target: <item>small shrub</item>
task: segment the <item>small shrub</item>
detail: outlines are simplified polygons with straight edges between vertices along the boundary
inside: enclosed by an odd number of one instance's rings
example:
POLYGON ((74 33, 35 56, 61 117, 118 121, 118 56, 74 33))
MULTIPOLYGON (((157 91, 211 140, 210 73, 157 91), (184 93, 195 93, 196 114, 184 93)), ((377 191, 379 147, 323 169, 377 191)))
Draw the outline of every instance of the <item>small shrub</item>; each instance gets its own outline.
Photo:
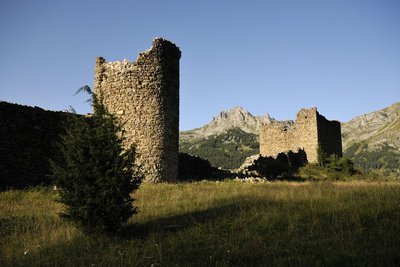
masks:
POLYGON ((316 164, 309 164, 299 169, 299 175, 304 178, 323 179, 334 180, 338 180, 347 178, 357 173, 354 167, 354 163, 349 159, 345 157, 341 157, 341 158, 334 154, 327 156, 325 155, 317 160, 322 160, 316 164))
POLYGON ((62 137, 60 148, 62 156, 59 162, 52 162, 53 176, 60 191, 60 201, 65 205, 65 209, 61 216, 72 221, 89 232, 113 232, 121 230, 127 219, 138 211, 132 206, 133 200, 130 194, 138 188, 141 179, 134 167, 135 150, 133 147, 124 150, 122 146, 124 140, 121 136, 122 127, 117 122, 115 117, 108 112, 102 103, 92 92, 88 86, 80 88, 91 95, 94 111, 93 115, 89 118, 74 116, 62 137))
POLYGON ((328 158, 328 157, 327 153, 323 150, 321 146, 319 144, 317 151, 317 159, 318 165, 324 167, 326 165, 328 158))
POLYGON ((325 165, 327 169, 331 171, 336 172, 342 173, 346 175, 351 175, 355 174, 354 163, 349 159, 345 157, 343 157, 339 158, 337 155, 333 154, 326 159, 326 161, 325 165))

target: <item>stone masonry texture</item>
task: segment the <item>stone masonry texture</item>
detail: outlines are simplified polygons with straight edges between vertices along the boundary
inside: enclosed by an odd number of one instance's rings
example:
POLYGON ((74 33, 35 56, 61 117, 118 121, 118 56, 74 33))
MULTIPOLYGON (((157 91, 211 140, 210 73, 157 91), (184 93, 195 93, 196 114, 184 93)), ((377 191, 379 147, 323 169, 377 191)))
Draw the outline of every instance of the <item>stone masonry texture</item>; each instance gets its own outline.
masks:
POLYGON ((150 50, 140 53, 135 62, 122 61, 108 62, 102 57, 96 58, 94 88, 95 94, 100 97, 110 113, 115 114, 123 124, 126 146, 135 145, 138 154, 136 162, 142 169, 146 181, 154 182, 169 181, 176 181, 178 177, 178 151, 179 129, 179 62, 181 55, 179 48, 174 44, 161 38, 156 38, 150 50))
POLYGON ((327 120, 324 116, 320 115, 315 107, 310 109, 303 109, 298 112, 295 123, 292 127, 278 123, 273 123, 266 125, 262 125, 260 128, 260 154, 263 156, 269 156, 276 157, 279 153, 291 151, 295 152, 301 149, 305 151, 308 162, 313 163, 318 163, 318 148, 319 148, 328 155, 335 154, 341 157, 342 155, 341 129, 340 122, 327 120))

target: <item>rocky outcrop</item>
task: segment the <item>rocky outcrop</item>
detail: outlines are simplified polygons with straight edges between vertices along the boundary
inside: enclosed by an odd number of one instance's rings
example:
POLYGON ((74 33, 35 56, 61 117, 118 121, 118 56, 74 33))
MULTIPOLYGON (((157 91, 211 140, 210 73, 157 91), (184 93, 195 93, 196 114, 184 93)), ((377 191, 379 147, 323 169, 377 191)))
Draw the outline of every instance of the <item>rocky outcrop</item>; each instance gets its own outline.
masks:
POLYGON ((268 113, 263 116, 254 116, 246 110, 241 107, 236 107, 232 109, 227 111, 223 111, 217 116, 213 118, 210 124, 204 126, 203 129, 208 134, 214 134, 223 132, 230 128, 239 128, 246 132, 251 133, 255 132, 259 129, 259 125, 262 123, 268 124, 276 120, 272 119, 268 113))

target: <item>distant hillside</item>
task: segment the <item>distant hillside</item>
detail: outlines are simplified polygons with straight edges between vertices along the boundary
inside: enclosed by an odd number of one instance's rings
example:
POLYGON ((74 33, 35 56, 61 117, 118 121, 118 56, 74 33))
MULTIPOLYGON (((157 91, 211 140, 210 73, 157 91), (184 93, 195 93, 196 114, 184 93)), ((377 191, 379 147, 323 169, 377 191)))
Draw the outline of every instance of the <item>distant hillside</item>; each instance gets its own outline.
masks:
MULTIPOLYGON (((278 121, 266 114, 263 116, 254 116, 244 109, 239 106, 227 111, 223 111, 209 123, 200 128, 182 132, 180 134, 180 151, 199 156, 208 159, 213 166, 227 168, 237 168, 247 156, 259 153, 258 129, 261 122, 266 124, 278 121)), ((343 149, 346 156, 353 160, 360 167, 366 169, 391 170, 398 170, 400 163, 400 102, 384 109, 356 117, 348 122, 342 124, 343 149)), ((284 121, 285 124, 293 124, 293 121, 284 121)))
MULTIPOLYGON (((259 153, 259 148, 258 133, 260 124, 268 124, 277 121, 268 114, 261 116, 254 116, 246 110, 241 107, 236 107, 230 110, 223 111, 212 119, 210 123, 196 129, 180 132, 180 151, 207 159, 214 167, 221 167, 225 169, 231 169, 238 168, 243 162, 246 157, 259 153)), ((284 121, 281 123, 289 124, 293 124, 293 121, 284 121)))
POLYGON ((368 144, 369 150, 373 150, 387 145, 397 150, 400 148, 400 103, 397 103, 384 109, 359 116, 352 119, 348 122, 342 124, 342 129, 343 147, 346 149, 353 145, 351 144, 363 142, 368 144))
POLYGON ((252 133, 248 133, 237 127, 227 129, 225 132, 204 137, 200 137, 191 139, 180 139, 180 152, 184 152, 193 155, 209 160, 214 167, 220 167, 226 169, 234 169, 239 167, 243 162, 246 157, 259 153, 259 149, 258 136, 252 133))
POLYGON ((397 103, 384 109, 359 116, 354 118, 348 122, 342 124, 342 130, 343 144, 345 155, 353 160, 356 164, 364 169, 368 170, 372 169, 386 171, 394 171, 399 172, 400 168, 400 103, 397 103))

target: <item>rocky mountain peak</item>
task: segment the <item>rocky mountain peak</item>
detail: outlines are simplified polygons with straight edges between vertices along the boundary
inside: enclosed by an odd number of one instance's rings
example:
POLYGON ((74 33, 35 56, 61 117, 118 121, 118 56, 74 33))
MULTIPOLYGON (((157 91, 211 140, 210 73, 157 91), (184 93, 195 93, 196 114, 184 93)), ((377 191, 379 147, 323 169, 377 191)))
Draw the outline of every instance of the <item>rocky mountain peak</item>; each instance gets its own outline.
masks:
POLYGON ((219 115, 213 118, 210 124, 211 125, 216 125, 228 123, 232 123, 234 125, 240 125, 246 123, 251 125, 255 125, 257 123, 254 116, 248 112, 248 111, 241 107, 233 107, 235 108, 225 111, 221 111, 219 115))
POLYGON ((211 135, 220 134, 232 128, 239 128, 244 131, 248 133, 253 133, 258 135, 259 127, 260 124, 268 124, 275 121, 275 119, 271 118, 269 114, 266 114, 262 116, 255 116, 242 107, 237 106, 229 110, 222 111, 216 116, 212 119, 210 123, 203 126, 199 128, 189 131, 181 132, 181 138, 189 138, 206 137, 211 135))

